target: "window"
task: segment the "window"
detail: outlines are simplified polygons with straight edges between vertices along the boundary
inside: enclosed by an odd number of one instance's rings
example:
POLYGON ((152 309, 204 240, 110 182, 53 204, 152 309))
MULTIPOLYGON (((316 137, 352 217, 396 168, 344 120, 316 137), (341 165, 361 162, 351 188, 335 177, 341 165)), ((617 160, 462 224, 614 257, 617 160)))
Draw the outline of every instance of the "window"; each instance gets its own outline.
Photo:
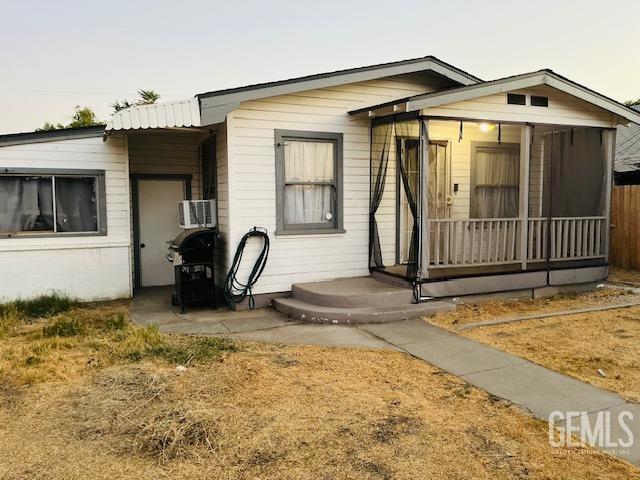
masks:
POLYGON ((277 234, 331 233, 342 232, 342 134, 314 132, 286 131, 276 130, 276 174, 277 234))
POLYGON ((532 94, 531 99, 531 105, 533 106, 544 107, 548 107, 548 97, 544 96, 533 96, 532 94))
POLYGON ((526 96, 523 94, 516 94, 508 93, 507 96, 507 102, 508 104, 519 105, 526 105, 526 96))
POLYGON ((0 175, 0 235, 28 233, 77 234, 106 234, 106 223, 104 191, 104 172, 86 171, 58 171, 51 173, 44 171, 9 171, 0 175))
POLYGON ((519 201, 519 168, 520 158, 519 145, 513 144, 497 144, 493 145, 474 145, 474 157, 472 162, 471 181, 471 218, 510 218, 517 217, 519 213, 518 207, 519 201))

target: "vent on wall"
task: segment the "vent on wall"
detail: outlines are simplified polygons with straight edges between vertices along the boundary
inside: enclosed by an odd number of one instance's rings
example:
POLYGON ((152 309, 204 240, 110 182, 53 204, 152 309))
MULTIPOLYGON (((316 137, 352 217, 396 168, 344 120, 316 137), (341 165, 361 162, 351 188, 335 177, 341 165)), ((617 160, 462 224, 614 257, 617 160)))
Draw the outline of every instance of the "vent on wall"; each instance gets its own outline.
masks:
POLYGON ((531 105, 533 106, 544 107, 548 107, 548 97, 544 96, 533 96, 532 94, 531 99, 531 105))
POLYGON ((507 102, 508 104, 517 105, 526 105, 526 96, 523 94, 518 94, 508 93, 507 96, 507 102))

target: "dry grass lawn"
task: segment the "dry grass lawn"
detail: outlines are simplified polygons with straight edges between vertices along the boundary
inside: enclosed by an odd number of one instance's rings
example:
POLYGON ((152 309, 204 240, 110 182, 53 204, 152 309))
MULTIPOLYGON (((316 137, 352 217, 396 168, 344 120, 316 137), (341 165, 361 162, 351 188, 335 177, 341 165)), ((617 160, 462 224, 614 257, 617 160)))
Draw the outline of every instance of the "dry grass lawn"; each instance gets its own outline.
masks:
MULTIPOLYGON (((640 311, 640 307, 634 307, 571 315, 534 319, 458 331, 462 325, 514 316, 636 301, 640 296, 628 290, 611 288, 602 288, 591 292, 564 294, 545 299, 518 301, 499 301, 473 305, 465 305, 453 312, 439 314, 428 321, 513 354, 525 358, 554 370, 619 393, 629 401, 640 402, 640 311), (605 372, 606 377, 601 377, 598 368, 605 372)), ((633 272, 627 273, 617 270, 614 279, 634 280, 633 272)))
POLYGON ((0 479, 188 478, 243 479, 422 479, 605 479, 640 478, 640 470, 603 453, 583 449, 571 453, 548 446, 546 424, 418 360, 398 352, 271 345, 163 335, 152 329, 139 329, 127 323, 124 303, 73 309, 31 325, 9 308, 0 315, 0 479), (177 373, 176 364, 188 364, 186 372, 177 373))
POLYGON ((640 272, 636 271, 629 270, 625 270, 615 267, 611 267, 610 272, 609 278, 609 282, 619 284, 634 286, 640 287, 640 272))
POLYGON ((428 317, 426 321, 450 330, 456 331, 463 325, 529 314, 546 313, 611 304, 628 303, 640 300, 640 295, 624 288, 604 287, 592 291, 560 294, 552 297, 527 300, 507 300, 489 301, 476 304, 459 305, 455 311, 439 313, 432 317, 428 317))

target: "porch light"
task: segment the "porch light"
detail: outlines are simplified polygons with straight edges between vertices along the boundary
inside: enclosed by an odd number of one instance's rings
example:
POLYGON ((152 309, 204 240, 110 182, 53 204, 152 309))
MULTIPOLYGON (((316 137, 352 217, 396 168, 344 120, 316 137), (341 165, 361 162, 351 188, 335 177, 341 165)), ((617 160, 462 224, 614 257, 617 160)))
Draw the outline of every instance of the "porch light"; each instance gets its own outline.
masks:
POLYGON ((482 132, 489 132, 494 130, 496 125, 491 123, 481 122, 483 123, 479 123, 479 127, 482 132))

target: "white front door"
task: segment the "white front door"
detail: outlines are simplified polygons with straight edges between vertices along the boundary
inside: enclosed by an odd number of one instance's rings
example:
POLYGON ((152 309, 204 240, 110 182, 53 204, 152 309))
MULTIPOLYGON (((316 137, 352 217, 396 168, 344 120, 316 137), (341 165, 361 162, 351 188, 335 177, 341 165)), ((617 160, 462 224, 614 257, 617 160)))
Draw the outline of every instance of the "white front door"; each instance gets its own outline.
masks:
POLYGON ((173 265, 164 257, 168 252, 168 242, 174 239, 182 230, 179 226, 177 203, 185 199, 185 185, 183 180, 147 180, 139 179, 138 184, 138 200, 139 250, 140 268, 139 277, 141 287, 170 285, 174 284, 174 278, 173 265))

